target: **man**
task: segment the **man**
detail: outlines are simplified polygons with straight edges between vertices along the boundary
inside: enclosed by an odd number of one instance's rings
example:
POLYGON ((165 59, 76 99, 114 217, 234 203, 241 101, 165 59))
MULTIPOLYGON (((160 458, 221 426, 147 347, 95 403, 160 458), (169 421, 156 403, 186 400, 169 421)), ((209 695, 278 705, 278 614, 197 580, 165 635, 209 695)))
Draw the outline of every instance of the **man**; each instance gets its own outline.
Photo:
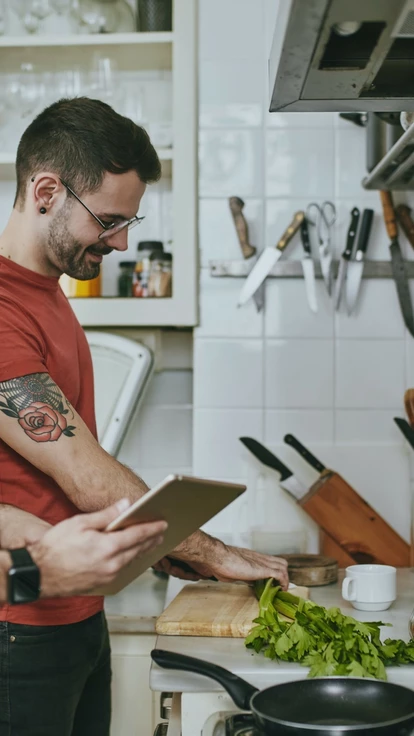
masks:
MULTIPOLYGON (((40 114, 26 130, 19 144, 16 163, 17 189, 14 208, 0 242, 0 456, 2 503, 14 505, 54 525, 80 511, 90 512, 102 509, 124 497, 133 501, 149 490, 143 481, 102 449, 96 439, 92 366, 87 340, 57 282, 62 273, 85 280, 97 277, 103 257, 113 250, 126 251, 128 229, 140 221, 137 212, 147 184, 159 180, 161 165, 146 132, 102 102, 81 98, 56 102, 40 114)), ((11 733, 26 736, 108 736, 110 716, 110 652, 101 596, 35 600, 35 593, 26 605, 0 607, 0 618, 7 628, 0 644, 0 736, 11 733)), ((214 576, 220 580, 251 580, 273 576, 288 586, 286 561, 226 545, 199 531, 174 550, 173 558, 186 562, 195 572, 185 573, 168 560, 160 561, 160 568, 189 579, 214 576)))

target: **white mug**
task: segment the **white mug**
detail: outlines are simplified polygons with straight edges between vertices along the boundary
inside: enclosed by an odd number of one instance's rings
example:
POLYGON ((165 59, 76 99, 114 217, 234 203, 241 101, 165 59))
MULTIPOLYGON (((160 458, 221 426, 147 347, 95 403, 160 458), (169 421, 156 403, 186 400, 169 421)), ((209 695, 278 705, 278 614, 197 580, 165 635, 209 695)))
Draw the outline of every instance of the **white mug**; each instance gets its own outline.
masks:
POLYGON ((346 569, 342 587, 342 597, 346 600, 351 602, 352 606, 356 609, 366 611, 379 611, 388 609, 392 603, 396 598, 396 568, 388 565, 370 564, 351 565, 346 569))

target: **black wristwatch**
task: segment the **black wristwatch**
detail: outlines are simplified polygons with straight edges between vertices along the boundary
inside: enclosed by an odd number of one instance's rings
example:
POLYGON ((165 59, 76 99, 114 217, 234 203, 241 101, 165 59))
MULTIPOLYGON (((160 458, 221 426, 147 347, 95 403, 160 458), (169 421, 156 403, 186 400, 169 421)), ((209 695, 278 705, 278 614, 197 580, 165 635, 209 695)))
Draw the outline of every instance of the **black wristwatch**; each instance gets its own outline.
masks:
POLYGON ((12 565, 8 572, 8 592, 7 599, 10 604, 18 604, 29 603, 37 600, 40 595, 40 572, 27 549, 23 548, 8 550, 12 560, 12 565))

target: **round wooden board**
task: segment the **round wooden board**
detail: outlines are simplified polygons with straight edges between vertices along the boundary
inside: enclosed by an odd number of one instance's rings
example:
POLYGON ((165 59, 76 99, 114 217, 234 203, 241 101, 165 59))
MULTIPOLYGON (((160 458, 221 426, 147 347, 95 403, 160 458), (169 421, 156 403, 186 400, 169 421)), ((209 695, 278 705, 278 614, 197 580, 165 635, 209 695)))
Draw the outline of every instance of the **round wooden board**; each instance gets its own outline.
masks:
POLYGON ((311 586, 320 586, 336 582, 338 575, 338 562, 333 558, 315 554, 287 554, 285 555, 279 555, 288 561, 289 580, 296 585, 311 586))

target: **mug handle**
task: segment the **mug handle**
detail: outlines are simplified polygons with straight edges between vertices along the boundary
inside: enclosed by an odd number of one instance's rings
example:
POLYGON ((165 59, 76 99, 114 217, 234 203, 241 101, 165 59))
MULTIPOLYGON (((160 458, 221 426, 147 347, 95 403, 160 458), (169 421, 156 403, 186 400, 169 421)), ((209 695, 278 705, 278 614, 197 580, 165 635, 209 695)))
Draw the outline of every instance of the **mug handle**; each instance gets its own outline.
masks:
POLYGON ((342 588, 342 596, 345 600, 350 601, 356 601, 356 580, 353 578, 347 577, 343 579, 342 588), (353 585, 353 590, 352 588, 353 585))

